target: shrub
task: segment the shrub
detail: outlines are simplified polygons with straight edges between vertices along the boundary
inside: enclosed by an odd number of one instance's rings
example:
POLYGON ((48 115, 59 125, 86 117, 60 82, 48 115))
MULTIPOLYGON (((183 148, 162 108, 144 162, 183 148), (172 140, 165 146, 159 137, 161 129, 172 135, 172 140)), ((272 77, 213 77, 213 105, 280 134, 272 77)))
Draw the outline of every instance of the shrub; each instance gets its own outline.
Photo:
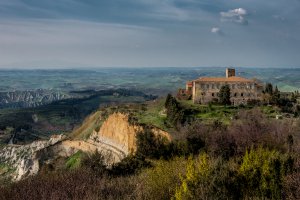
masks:
POLYGON ((206 154, 200 154, 198 158, 194 159, 190 157, 186 166, 186 170, 185 174, 180 175, 181 183, 180 181, 180 186, 177 187, 174 195, 174 199, 236 199, 240 199, 240 193, 236 173, 236 167, 230 162, 226 162, 224 163, 222 159, 214 159, 210 157, 206 154))
POLYGON ((164 137, 160 135, 155 135, 151 130, 147 129, 143 132, 141 132, 137 134, 137 150, 136 154, 142 157, 145 157, 158 159, 161 157, 168 157, 169 152, 168 151, 168 144, 169 144, 168 140, 164 137))
POLYGON ((136 188, 139 183, 137 177, 121 177, 111 178, 107 175, 97 176, 93 171, 82 168, 77 170, 58 172, 46 175, 40 175, 29 178, 13 184, 12 186, 3 188, 0 187, 0 199, 6 200, 7 199, 13 200, 26 199, 38 200, 71 199, 77 200, 86 199, 132 199, 136 194, 136 188))
POLYGON ((82 160, 82 164, 83 168, 88 169, 89 169, 97 175, 101 175, 106 172, 107 172, 107 165, 106 165, 104 156, 96 150, 96 152, 92 154, 86 154, 84 158, 82 160))
POLYGON ((238 115, 236 120, 228 127, 229 133, 233 138, 235 142, 237 149, 237 155, 243 155, 248 148, 262 146, 270 149, 274 149, 279 151, 284 152, 288 151, 288 146, 286 143, 288 137, 293 134, 294 131, 291 123, 286 121, 279 121, 274 119, 270 119, 266 116, 258 109, 254 109, 246 111, 240 111, 238 115))
POLYGON ((285 164, 286 160, 283 159, 277 151, 273 150, 271 151, 260 147, 257 149, 251 149, 250 151, 246 151, 246 154, 244 155, 242 163, 239 170, 239 174, 241 178, 242 189, 244 194, 246 198, 261 198, 278 199, 282 199, 282 188, 283 178, 288 166, 289 165, 285 164))
POLYGON ((141 169, 146 168, 151 166, 151 163, 148 161, 146 161, 145 157, 144 157, 140 155, 129 155, 120 162, 113 165, 111 171, 110 171, 112 175, 118 175, 116 176, 125 175, 129 175, 138 173, 141 169))
POLYGON ((168 161, 160 160, 155 162, 153 168, 148 169, 140 175, 143 181, 143 199, 171 199, 175 192, 175 188, 180 185, 180 174, 185 174, 186 162, 185 157, 178 157, 168 161))
POLYGON ((67 169, 71 169, 72 170, 77 168, 81 166, 81 163, 83 155, 84 155, 82 151, 79 151, 77 152, 68 158, 65 165, 67 169))
POLYGON ((294 171, 286 176, 284 179, 284 185, 283 183, 284 191, 284 198, 287 199, 291 200, 294 199, 300 199, 300 161, 298 157, 298 160, 295 162, 294 171))
POLYGON ((190 157, 187 164, 185 176, 181 176, 181 184, 180 186, 176 188, 175 195, 175 199, 179 200, 184 199, 192 199, 199 195, 199 196, 203 197, 203 193, 201 194, 197 193, 196 195, 196 190, 200 187, 204 189, 204 185, 208 183, 209 179, 208 179, 211 173, 211 169, 207 154, 202 154, 199 158, 199 162, 197 163, 190 157))

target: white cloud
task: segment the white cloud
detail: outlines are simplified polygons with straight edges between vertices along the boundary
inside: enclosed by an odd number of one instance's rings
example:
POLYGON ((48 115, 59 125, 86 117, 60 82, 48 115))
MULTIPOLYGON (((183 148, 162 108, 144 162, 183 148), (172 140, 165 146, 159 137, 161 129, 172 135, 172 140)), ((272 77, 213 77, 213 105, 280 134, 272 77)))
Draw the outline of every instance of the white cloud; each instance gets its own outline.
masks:
POLYGON ((221 29, 217 27, 213 27, 211 30, 212 33, 220 33, 221 31, 221 29))
POLYGON ((224 34, 224 32, 218 27, 214 27, 211 29, 211 33, 218 35, 219 35, 223 36, 224 34))
POLYGON ((248 24, 248 20, 246 19, 246 15, 248 14, 247 10, 246 10, 242 8, 235 8, 237 9, 230 10, 226 12, 222 12, 220 13, 221 17, 221 21, 228 21, 235 22, 241 24, 247 25, 248 24))

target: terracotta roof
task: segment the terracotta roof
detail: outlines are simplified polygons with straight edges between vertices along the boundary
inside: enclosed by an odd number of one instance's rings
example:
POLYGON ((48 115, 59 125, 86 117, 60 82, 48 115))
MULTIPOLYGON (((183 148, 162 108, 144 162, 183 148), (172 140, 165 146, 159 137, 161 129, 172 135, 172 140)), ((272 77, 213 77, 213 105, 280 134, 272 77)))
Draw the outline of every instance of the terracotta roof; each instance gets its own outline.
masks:
POLYGON ((197 82, 255 82, 254 80, 248 79, 241 77, 233 76, 228 78, 224 77, 202 77, 193 81, 197 82))

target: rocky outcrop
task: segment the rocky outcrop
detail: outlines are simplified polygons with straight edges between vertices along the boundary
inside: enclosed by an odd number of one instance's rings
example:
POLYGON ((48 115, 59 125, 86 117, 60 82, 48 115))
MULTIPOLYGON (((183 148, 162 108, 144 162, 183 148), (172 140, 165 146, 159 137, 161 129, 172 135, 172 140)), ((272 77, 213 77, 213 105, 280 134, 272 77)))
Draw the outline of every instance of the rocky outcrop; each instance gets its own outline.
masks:
POLYGON ((38 89, 39 90, 25 91, 1 92, 0 93, 0 108, 18 108, 35 107, 51 103, 51 102, 69 98, 69 95, 63 93, 58 91, 38 89))
POLYGON ((32 144, 24 145, 9 145, 0 150, 0 162, 3 162, 11 166, 15 171, 13 174, 13 179, 15 180, 19 180, 26 176, 36 174, 39 170, 40 163, 39 161, 45 158, 42 158, 42 154, 40 152, 60 142, 61 142, 64 137, 63 135, 53 135, 49 140, 45 141, 37 141, 30 143, 32 144))
MULTIPOLYGON (((120 161, 128 155, 136 151, 136 134, 145 130, 144 126, 138 124, 130 123, 129 115, 120 113, 114 113, 107 118, 103 123, 99 131, 94 130, 91 136, 86 141, 80 140, 66 140, 64 135, 53 135, 48 141, 36 141, 27 145, 9 145, 0 150, 0 162, 4 162, 14 168, 13 179, 17 181, 25 177, 32 175, 37 174, 40 168, 43 163, 49 163, 56 158, 61 157, 68 157, 81 150, 81 151, 91 153, 98 151, 104 156, 106 164, 109 165, 120 161)), ((154 127, 146 127, 151 130, 154 134, 164 136, 166 139, 171 140, 170 135, 166 132, 154 127)))
POLYGON ((121 151, 117 148, 104 143, 91 143, 87 141, 75 140, 77 141, 71 140, 65 140, 67 141, 63 141, 60 145, 61 149, 60 152, 61 156, 66 156, 69 154, 64 155, 61 153, 68 152, 76 152, 80 150, 81 151, 91 153, 97 151, 100 153, 104 156, 104 162, 109 166, 120 161, 127 156, 124 152, 121 151))
MULTIPOLYGON (((106 144, 112 146, 117 149, 118 149, 126 155, 127 155, 136 151, 136 134, 144 131, 145 127, 138 124, 134 124, 130 123, 129 115, 121 113, 115 113, 110 115, 107 119, 102 125, 99 131, 94 130, 88 141, 93 144, 106 144)), ((166 132, 160 129, 153 127, 150 128, 154 134, 163 136, 170 140, 171 140, 170 135, 166 132)))

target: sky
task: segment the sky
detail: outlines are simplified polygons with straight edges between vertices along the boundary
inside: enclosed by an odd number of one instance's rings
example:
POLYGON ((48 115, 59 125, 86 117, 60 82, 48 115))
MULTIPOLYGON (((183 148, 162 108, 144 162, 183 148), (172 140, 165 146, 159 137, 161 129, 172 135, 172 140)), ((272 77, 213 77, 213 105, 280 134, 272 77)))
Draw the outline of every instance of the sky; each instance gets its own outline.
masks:
POLYGON ((0 68, 64 68, 113 67, 185 67, 208 66, 281 67, 300 67, 300 0, 0 0, 0 68))

